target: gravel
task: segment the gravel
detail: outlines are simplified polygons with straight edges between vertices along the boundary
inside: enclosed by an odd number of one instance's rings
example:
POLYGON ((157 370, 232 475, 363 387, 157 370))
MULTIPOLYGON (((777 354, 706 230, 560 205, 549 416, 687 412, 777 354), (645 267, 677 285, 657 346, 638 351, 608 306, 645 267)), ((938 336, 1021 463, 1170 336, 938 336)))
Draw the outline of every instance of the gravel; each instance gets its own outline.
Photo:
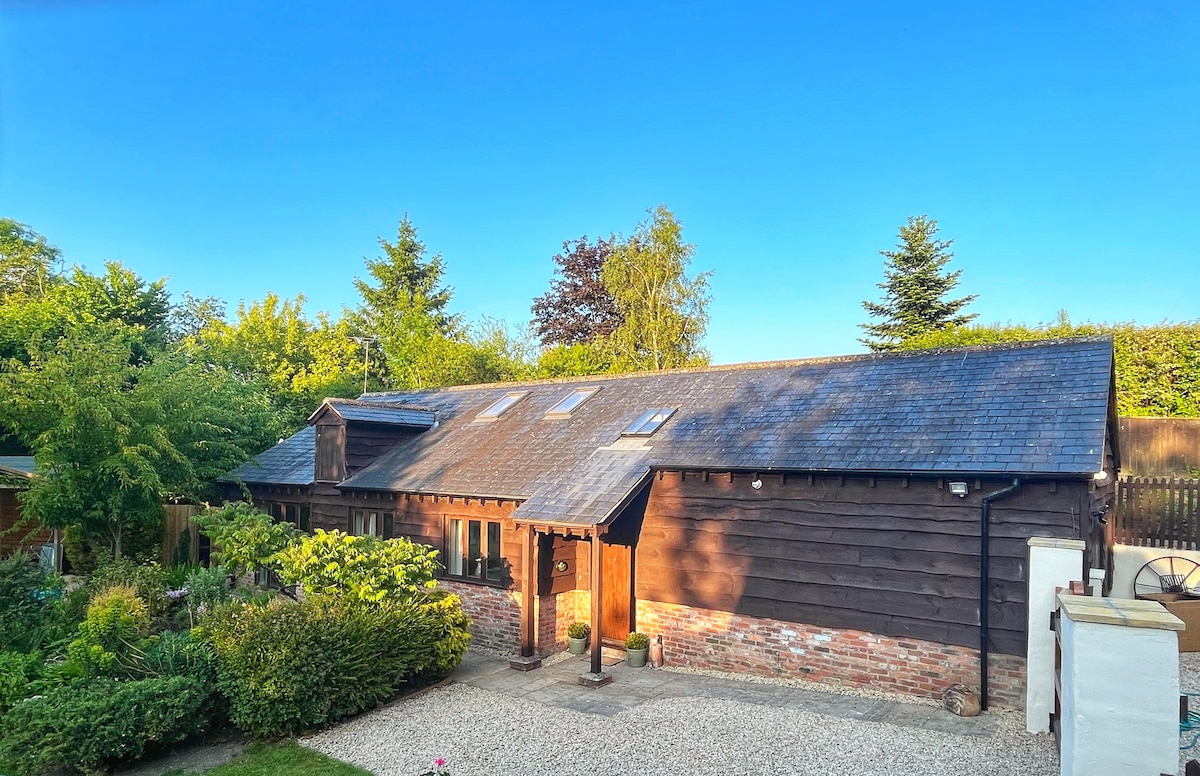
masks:
POLYGON ((608 774, 832 774, 926 776, 977 774, 1048 776, 1059 773, 1052 737, 1025 735, 1021 713, 1002 713, 997 733, 990 737, 963 736, 832 717, 799 710, 695 697, 654 700, 612 717, 599 716, 546 705, 461 684, 452 684, 379 710, 303 740, 304 745, 383 775, 412 776, 429 770, 435 758, 443 758, 453 776, 539 774, 558 776, 604 776, 608 774))

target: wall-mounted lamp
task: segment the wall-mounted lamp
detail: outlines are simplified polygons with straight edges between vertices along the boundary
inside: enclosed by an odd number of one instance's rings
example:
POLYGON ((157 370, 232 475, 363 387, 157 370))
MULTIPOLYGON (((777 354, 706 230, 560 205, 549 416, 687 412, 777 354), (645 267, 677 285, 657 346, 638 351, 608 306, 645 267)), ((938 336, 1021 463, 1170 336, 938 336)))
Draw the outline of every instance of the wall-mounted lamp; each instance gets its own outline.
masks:
POLYGON ((564 560, 560 560, 555 563, 554 569, 560 573, 567 571, 568 563, 564 560))
POLYGON ((949 491, 952 495, 956 495, 961 498, 966 496, 968 493, 968 485, 966 482, 957 481, 953 482, 949 482, 949 491))
POLYGON ((762 480, 755 474, 754 478, 750 484, 753 489, 757 490, 762 488, 763 484, 762 480))
POLYGON ((1098 483, 1103 482, 1108 479, 1108 472, 1105 470, 1101 470, 1093 473, 1093 480, 1098 483))

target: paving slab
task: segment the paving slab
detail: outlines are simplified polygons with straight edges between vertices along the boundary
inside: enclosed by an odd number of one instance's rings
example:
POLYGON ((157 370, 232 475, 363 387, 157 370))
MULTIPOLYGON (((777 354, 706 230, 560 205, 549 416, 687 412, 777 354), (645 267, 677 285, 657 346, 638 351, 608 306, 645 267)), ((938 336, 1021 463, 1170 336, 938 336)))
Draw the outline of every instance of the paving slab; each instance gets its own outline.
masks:
POLYGON ((453 681, 552 706, 602 716, 612 717, 651 701, 670 698, 699 697, 755 705, 792 708, 839 718, 891 724, 896 726, 988 738, 996 732, 998 719, 987 714, 972 718, 961 718, 934 706, 784 686, 645 668, 631 668, 621 660, 605 667, 605 673, 613 676, 613 682, 598 688, 584 687, 578 683, 579 676, 591 670, 588 656, 573 657, 529 672, 511 670, 504 659, 468 652, 461 666, 452 676, 453 681))

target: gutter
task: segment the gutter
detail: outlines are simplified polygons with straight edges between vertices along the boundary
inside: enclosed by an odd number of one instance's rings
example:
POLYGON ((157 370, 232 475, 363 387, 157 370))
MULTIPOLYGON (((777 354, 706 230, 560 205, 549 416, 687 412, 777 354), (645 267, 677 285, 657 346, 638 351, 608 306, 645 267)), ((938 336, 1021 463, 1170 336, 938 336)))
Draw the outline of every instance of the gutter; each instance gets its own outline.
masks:
POLYGON ((980 532, 981 547, 980 568, 980 709, 986 711, 988 707, 989 603, 990 582, 989 577, 990 555, 990 507, 993 500, 999 500, 1016 492, 1020 486, 1020 477, 1015 477, 1011 485, 986 495, 981 499, 980 532))

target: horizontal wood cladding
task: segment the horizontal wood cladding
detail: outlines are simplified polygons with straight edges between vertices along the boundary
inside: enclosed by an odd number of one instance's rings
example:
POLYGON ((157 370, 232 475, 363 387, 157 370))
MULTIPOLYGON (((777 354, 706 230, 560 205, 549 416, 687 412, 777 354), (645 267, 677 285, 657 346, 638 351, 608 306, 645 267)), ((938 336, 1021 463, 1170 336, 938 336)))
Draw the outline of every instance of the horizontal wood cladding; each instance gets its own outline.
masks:
POLYGON ((19 490, 0 487, 0 557, 4 557, 9 553, 19 548, 34 548, 51 540, 50 532, 35 522, 24 523, 18 496, 19 490))
MULTIPOLYGON (((761 475, 762 488, 751 488, 753 476, 664 472, 653 481, 637 552, 637 598, 839 628, 849 628, 969 646, 978 644, 979 521, 981 496, 1009 485, 1012 480, 967 480, 970 493, 965 498, 949 494, 946 479, 787 475, 761 475)), ((989 613, 992 648, 1017 655, 1024 651, 1026 540, 1032 536, 1077 538, 1088 484, 1079 480, 1024 484, 1020 492, 992 504, 989 613)))
MULTIPOLYGON (((538 595, 554 595, 577 589, 577 583, 579 568, 579 545, 591 546, 577 539, 554 535, 539 535, 539 562, 538 595), (560 562, 566 563, 566 568, 560 572, 555 566, 560 562)), ((585 554, 584 566, 587 563, 585 554)))
POLYGON ((411 439, 421 432, 415 430, 356 423, 347 424, 345 435, 345 457, 347 476, 352 476, 400 443, 411 439))

